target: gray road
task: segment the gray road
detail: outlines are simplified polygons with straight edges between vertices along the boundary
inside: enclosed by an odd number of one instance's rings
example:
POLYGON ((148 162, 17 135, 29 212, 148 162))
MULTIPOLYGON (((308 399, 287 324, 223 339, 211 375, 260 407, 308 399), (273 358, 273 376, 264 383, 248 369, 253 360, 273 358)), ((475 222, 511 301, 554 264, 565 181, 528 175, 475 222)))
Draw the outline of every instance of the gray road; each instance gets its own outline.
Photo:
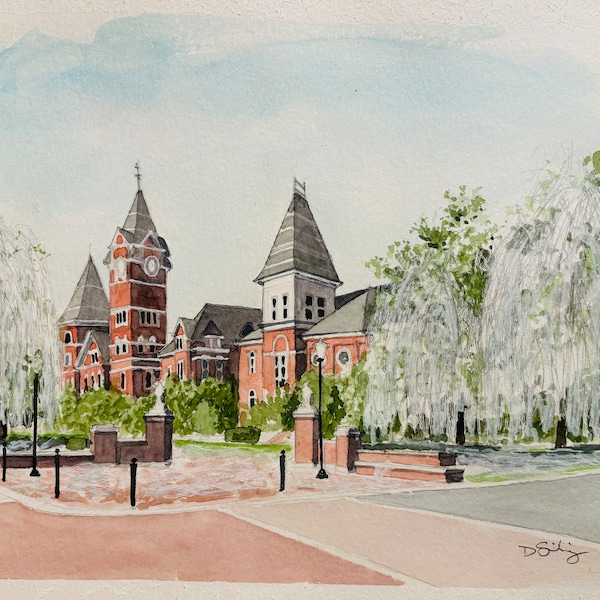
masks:
POLYGON ((536 481, 478 488, 457 488, 438 491, 422 491, 411 493, 375 495, 359 499, 378 504, 420 509, 538 530, 553 533, 568 535, 581 539, 600 543, 600 473, 551 481, 536 481))

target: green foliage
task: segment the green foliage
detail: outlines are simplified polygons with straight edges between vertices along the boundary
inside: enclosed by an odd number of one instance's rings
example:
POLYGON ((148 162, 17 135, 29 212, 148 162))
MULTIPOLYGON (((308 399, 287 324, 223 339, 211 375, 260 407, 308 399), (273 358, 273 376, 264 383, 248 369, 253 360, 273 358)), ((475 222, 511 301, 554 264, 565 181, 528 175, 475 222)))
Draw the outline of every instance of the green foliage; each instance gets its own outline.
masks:
POLYGON ((154 397, 141 398, 137 400, 115 391, 108 391, 103 389, 91 390, 85 393, 78 399, 73 388, 69 386, 64 392, 59 402, 59 410, 55 420, 55 429, 59 431, 80 434, 87 437, 92 426, 96 424, 114 424, 120 428, 121 433, 137 436, 143 435, 145 431, 145 425, 143 415, 150 410, 154 403, 154 397))
POLYGON ((480 314, 483 302, 483 297, 487 276, 487 259, 498 229, 484 214, 485 200, 476 189, 469 195, 466 186, 461 186, 457 195, 453 195, 448 191, 443 195, 447 203, 438 222, 432 225, 423 217, 410 230, 420 241, 407 241, 397 242, 388 247, 387 258, 376 257, 367 264, 375 273, 378 278, 384 278, 397 283, 410 271, 418 267, 423 268, 428 277, 438 278, 441 272, 451 273, 455 281, 460 299, 476 314, 480 314))
POLYGON ((225 430, 225 442, 246 443, 255 444, 259 441, 261 433, 261 428, 249 426, 247 427, 238 427, 225 430))
POLYGON ((165 402, 174 415, 174 433, 181 435, 188 435, 195 432, 209 435, 222 432, 237 425, 238 414, 237 409, 237 385, 232 377, 222 384, 211 378, 205 378, 198 386, 192 381, 185 381, 174 378, 168 378, 166 383, 165 402))
MULTIPOLYGON (((334 438, 335 428, 342 423, 361 428, 364 402, 368 381, 368 375, 364 367, 364 361, 362 361, 345 374, 336 376, 329 373, 323 374, 323 434, 326 439, 334 438)), ((274 397, 268 397, 265 402, 259 402, 249 410, 246 423, 265 431, 276 431, 280 430, 293 431, 295 424, 293 414, 301 403, 303 386, 307 381, 314 394, 315 407, 318 406, 318 373, 310 369, 296 384, 294 391, 290 391, 288 387, 278 389, 274 397)))
MULTIPOLYGON (((188 435, 194 432, 209 435, 222 432, 226 429, 237 426, 237 388, 233 379, 221 384, 211 378, 207 378, 197 385, 189 381, 167 380, 165 400, 168 408, 174 413, 174 433, 181 435, 188 435)), ((143 436, 145 432, 145 423, 143 417, 154 405, 156 399, 153 394, 136 400, 113 390, 109 391, 102 389, 88 391, 78 398, 72 386, 66 388, 59 403, 59 411, 55 421, 55 430, 63 432, 69 432, 87 436, 92 425, 111 423, 119 427, 122 434, 136 436, 143 436)))

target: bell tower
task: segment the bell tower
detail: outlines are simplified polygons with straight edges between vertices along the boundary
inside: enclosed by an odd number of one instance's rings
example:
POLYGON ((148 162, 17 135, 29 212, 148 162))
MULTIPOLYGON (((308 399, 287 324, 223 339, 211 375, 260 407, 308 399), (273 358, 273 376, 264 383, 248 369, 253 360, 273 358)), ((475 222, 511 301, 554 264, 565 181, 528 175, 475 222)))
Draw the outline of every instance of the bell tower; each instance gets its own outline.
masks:
POLYGON ((142 189, 139 163, 136 163, 137 192, 123 226, 117 229, 104 262, 109 269, 110 335, 110 383, 117 389, 137 398, 151 393, 153 384, 160 379, 160 360, 157 353, 166 343, 167 274, 171 267, 168 247, 164 239, 159 236, 148 209, 142 189))
POLYGON ((264 387, 271 396, 278 387, 294 384, 307 369, 306 345, 301 335, 317 323, 335 311, 335 291, 341 284, 330 255, 307 201, 305 184, 294 179, 292 198, 263 269, 255 280, 263 289, 263 317, 261 325, 263 332, 263 357, 264 387))

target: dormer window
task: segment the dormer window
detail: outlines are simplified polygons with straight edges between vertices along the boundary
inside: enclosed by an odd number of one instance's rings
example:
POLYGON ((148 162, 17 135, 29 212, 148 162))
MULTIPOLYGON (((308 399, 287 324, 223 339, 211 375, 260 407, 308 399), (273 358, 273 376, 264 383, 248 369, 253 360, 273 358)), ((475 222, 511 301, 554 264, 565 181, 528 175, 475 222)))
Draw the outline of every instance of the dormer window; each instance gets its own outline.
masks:
POLYGON ((183 337, 181 336, 177 336, 175 339, 175 346, 176 350, 182 350, 183 348, 183 337))

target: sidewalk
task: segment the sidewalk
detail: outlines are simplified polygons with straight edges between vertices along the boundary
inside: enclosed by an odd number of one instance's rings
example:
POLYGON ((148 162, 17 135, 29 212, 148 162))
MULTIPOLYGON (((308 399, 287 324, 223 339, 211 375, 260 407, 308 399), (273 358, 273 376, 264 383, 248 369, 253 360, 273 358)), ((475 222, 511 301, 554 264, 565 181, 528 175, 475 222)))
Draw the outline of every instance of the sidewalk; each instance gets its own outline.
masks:
MULTIPOLYGON (((138 466, 138 508, 129 506, 129 469, 127 465, 83 465, 61 470, 62 491, 59 501, 53 498, 54 483, 53 470, 44 469, 40 478, 30 478, 28 470, 11 470, 0 490, 0 527, 9 543, 0 562, 0 577, 48 579, 122 579, 278 583, 345 584, 402 587, 425 593, 438 588, 523 589, 598 589, 600 585, 600 545, 565 536, 445 514, 434 513, 411 506, 375 504, 382 498, 426 499, 441 506, 448 491, 465 495, 493 487, 464 484, 443 485, 342 474, 330 470, 329 480, 315 480, 316 468, 289 464, 286 491, 279 493, 278 455, 230 456, 193 456, 178 450, 171 466, 150 464, 138 466), (544 544, 555 551, 531 555, 530 550, 544 544)), ((575 490, 579 476, 568 480, 575 490)))

